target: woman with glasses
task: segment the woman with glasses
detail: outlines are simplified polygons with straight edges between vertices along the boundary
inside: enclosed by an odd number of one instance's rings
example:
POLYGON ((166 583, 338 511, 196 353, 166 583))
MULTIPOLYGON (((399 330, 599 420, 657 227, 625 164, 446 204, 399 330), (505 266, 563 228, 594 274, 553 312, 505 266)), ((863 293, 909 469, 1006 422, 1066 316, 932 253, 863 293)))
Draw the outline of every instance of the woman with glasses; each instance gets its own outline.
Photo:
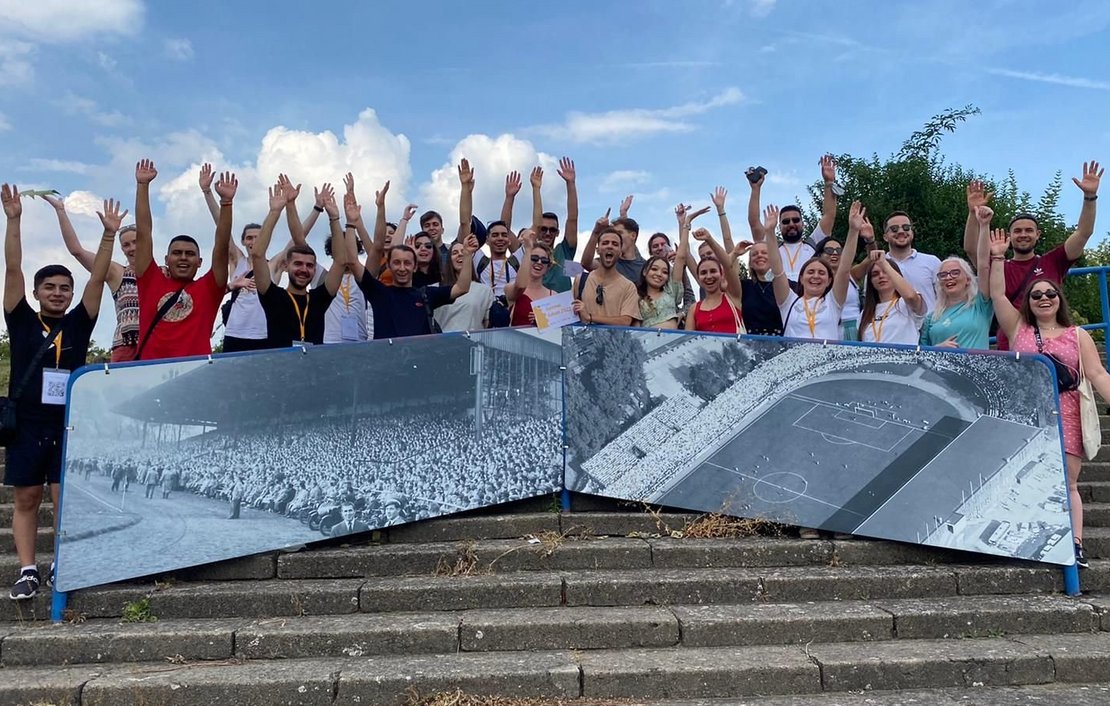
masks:
POLYGON ((660 242, 659 236, 664 234, 657 233, 649 242, 649 248, 653 253, 643 267, 637 286, 641 316, 641 327, 661 329, 678 329, 685 292, 682 279, 689 250, 688 240, 690 225, 685 219, 686 207, 681 205, 675 209, 679 224, 679 243, 672 263, 668 251, 654 251, 651 244, 660 242))
POLYGON ((508 283, 505 288, 505 295, 511 309, 510 326, 535 327, 535 317, 532 307, 532 302, 554 295, 555 291, 544 286, 543 281, 552 264, 553 258, 553 250, 547 243, 537 241, 533 232, 526 228, 521 234, 527 256, 514 281, 508 283))
POLYGON ((902 275, 899 265, 887 257, 883 250, 875 250, 868 254, 871 265, 866 281, 864 301, 859 320, 859 340, 867 342, 914 345, 918 343, 925 314, 925 303, 923 298, 902 275))
MULTIPOLYGON (((990 292, 1000 331, 1008 336, 1013 351, 1048 355, 1067 368, 1078 382, 1081 372, 1104 399, 1110 399, 1110 379, 1095 344, 1087 332, 1073 323, 1063 291, 1054 281, 1044 278, 1034 279, 1023 296, 1020 311, 1007 299, 1004 266, 1005 256, 1010 244, 1009 235, 1000 229, 990 235, 990 292)), ((1081 423, 1079 393, 1077 389, 1060 390, 1059 399, 1067 467, 1071 518, 1074 534, 1076 563, 1085 569, 1088 565, 1082 543, 1083 527, 1083 505, 1078 489, 1078 478, 1085 455, 1081 423)), ((987 237, 988 223, 979 218, 981 239, 987 237)))
MULTIPOLYGON (((708 244, 715 257, 702 259, 697 266, 697 279, 704 293, 703 298, 686 314, 685 329, 691 331, 742 334, 746 333, 742 315, 742 289, 739 277, 737 258, 746 253, 752 243, 740 242, 730 254, 719 244, 706 229, 700 228, 693 232, 693 237, 700 242, 708 244)), ((684 218, 684 230, 689 229, 689 220, 684 218)), ((682 237, 687 237, 684 231, 682 237)))
MULTIPOLYGON (((849 277, 847 294, 841 314, 842 340, 858 340, 858 323, 861 309, 860 304, 861 297, 858 285, 853 278, 849 277)), ((817 256, 826 261, 832 267, 835 272, 839 265, 843 250, 842 244, 830 236, 819 242, 816 248, 817 256)), ((860 234, 861 239, 873 238, 873 229, 869 222, 865 222, 860 234)))
MULTIPOLYGON (((851 264, 855 256, 860 228, 865 224, 865 209, 856 201, 851 204, 849 219, 849 230, 840 261, 835 272, 829 263, 815 256, 803 263, 800 273, 801 294, 795 293, 788 282, 777 247, 768 247, 774 292, 783 320, 784 335, 788 337, 830 340, 840 340, 841 330, 840 321, 849 286, 851 264)), ((772 204, 765 211, 766 220, 777 223, 778 211, 772 204)))
MULTIPOLYGON (((932 346, 971 349, 987 349, 989 345, 989 328, 994 315, 992 303, 989 297, 989 264, 982 264, 977 277, 973 275, 971 265, 964 259, 953 256, 941 262, 935 284, 935 303, 933 313, 927 317, 922 328, 920 344, 932 346)), ((978 245, 977 262, 989 263, 990 238, 982 237, 978 245)), ((987 207, 977 207, 974 215, 978 221, 989 229, 993 211, 987 207)))
POLYGON ((412 246, 416 255, 416 270, 413 274, 412 283, 414 287, 429 286, 439 285, 441 279, 440 266, 440 259, 437 255, 435 243, 431 235, 422 231, 414 236, 412 246))
POLYGON ((470 289, 450 304, 438 307, 434 310, 434 320, 442 332, 480 330, 488 327, 488 314, 494 298, 492 287, 477 280, 473 261, 462 242, 456 241, 449 248, 449 259, 450 267, 442 279, 442 285, 453 286, 458 279, 463 267, 470 267, 472 275, 470 289))

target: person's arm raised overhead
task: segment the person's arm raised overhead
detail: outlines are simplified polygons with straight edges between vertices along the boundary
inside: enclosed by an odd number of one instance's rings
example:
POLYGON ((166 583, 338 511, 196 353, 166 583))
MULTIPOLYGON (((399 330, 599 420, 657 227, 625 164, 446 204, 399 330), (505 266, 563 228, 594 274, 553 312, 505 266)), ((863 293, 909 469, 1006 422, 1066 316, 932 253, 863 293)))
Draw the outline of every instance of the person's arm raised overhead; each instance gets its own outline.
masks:
MULTIPOLYGON (((1010 246, 1009 236, 1004 229, 998 229, 990 233, 990 254, 989 258, 990 276, 990 294, 995 314, 999 324, 999 328, 1006 334, 1010 341, 1015 340, 1021 321, 1021 315, 1006 295, 1006 286, 1004 269, 1005 255, 1010 246)), ((980 225, 981 231, 989 226, 980 225)), ((984 237, 982 231, 980 237, 984 237)))
MULTIPOLYGON (((716 241, 708 230, 704 228, 698 228, 692 232, 692 236, 695 240, 708 244, 712 250, 725 275, 728 292, 740 293, 740 286, 739 279, 736 275, 736 268, 732 266, 730 253, 723 248, 721 244, 716 241)), ((689 218, 692 220, 694 216, 689 218)))
POLYGON ((272 275, 271 270, 267 265, 266 253, 272 238, 273 231, 280 216, 287 203, 283 192, 279 184, 275 184, 268 192, 268 198, 269 210, 266 217, 263 221, 259 234, 251 250, 252 265, 255 275, 255 284, 259 296, 265 295, 272 283, 272 275))
POLYGON ((473 213, 473 192, 475 185, 475 176, 474 171, 467 159, 463 157, 458 167, 458 173, 460 185, 459 225, 457 239, 462 241, 470 231, 473 213))
POLYGON ((532 199, 532 211, 531 228, 534 232, 538 233, 541 226, 543 209, 541 192, 543 173, 542 167, 536 166, 531 171, 529 177, 532 199))
POLYGON ((595 258, 597 242, 601 231, 609 226, 609 217, 611 212, 611 208, 606 210, 605 214, 596 221, 590 236, 584 248, 581 258, 581 264, 584 270, 591 271, 595 268, 595 258))
POLYGON ((235 174, 230 172, 223 172, 216 183, 215 190, 219 197, 220 213, 216 228, 212 256, 212 271, 216 284, 221 291, 225 289, 228 281, 228 265, 233 215, 232 204, 237 191, 238 183, 235 174))
POLYGON ((500 219, 505 223, 507 228, 512 232, 512 227, 513 209, 516 197, 522 187, 522 179, 519 171, 513 170, 507 174, 505 179, 504 198, 500 215, 500 219))
POLYGON ((152 219, 149 190, 150 184, 157 176, 157 170, 152 160, 142 159, 137 163, 135 175, 136 179, 136 244, 133 269, 137 277, 141 277, 153 262, 152 219))
POLYGON ((823 196, 822 203, 822 214, 818 226, 825 237, 831 236, 834 228, 838 201, 835 191, 837 161, 831 154, 826 154, 819 160, 823 184, 822 189, 823 196))
MULTIPOLYGON (((756 181, 748 180, 751 190, 747 210, 747 216, 753 242, 758 243, 763 242, 767 236, 767 232, 761 219, 760 206, 760 200, 761 188, 765 179, 765 175, 760 175, 756 181)), ((773 236, 768 241, 768 247, 775 245, 773 236)), ((774 236, 773 225, 769 235, 774 236)))
POLYGON ((735 246, 726 210, 727 189, 722 186, 718 186, 710 196, 712 202, 717 211, 722 237, 722 243, 725 250, 732 253, 735 246))
POLYGON ((301 222, 301 230, 307 242, 308 234, 311 232, 320 215, 324 212, 323 204, 324 198, 324 191, 331 188, 330 183, 326 183, 318 188, 314 186, 314 200, 312 208, 306 217, 301 222))
POLYGON ((567 192, 567 211, 564 226, 564 240, 570 248, 576 249, 578 236, 579 205, 576 184, 576 170, 573 160, 567 157, 560 159, 558 174, 565 180, 567 192))
MULTIPOLYGON (((981 254, 979 246, 979 225, 976 214, 977 209, 981 206, 986 207, 993 194, 985 190, 985 185, 980 180, 971 180, 965 189, 968 214, 965 223, 963 242, 963 248, 970 264, 978 270, 981 254)), ((983 267, 983 272, 987 271, 989 267, 983 267)), ((981 290, 985 293, 988 289, 981 290)))
MULTIPOLYGON (((769 269, 772 274, 772 288, 774 292, 777 304, 781 306, 786 303, 792 291, 784 271, 781 256, 771 230, 768 234, 767 241, 768 261, 769 269)), ((779 209, 771 203, 764 210, 764 220, 774 223, 779 219, 779 209)), ((759 227, 761 231, 763 227, 761 223, 759 227)))
MULTIPOLYGON (((530 257, 536 241, 536 234, 529 227, 521 231, 521 238, 523 242, 525 257, 515 279, 507 283, 504 290, 507 300, 511 303, 515 302, 518 296, 532 284, 532 277, 530 257)), ((464 270, 467 264, 464 263, 464 270)))
POLYGON ((104 228, 99 246, 90 271, 90 277, 82 296, 82 303, 89 317, 96 318, 100 309, 104 284, 110 267, 115 238, 123 219, 129 214, 126 210, 120 213, 120 203, 109 199, 103 201, 103 210, 97 213, 104 228))
MULTIPOLYGON (((339 208, 332 193, 325 202, 324 206, 329 219, 329 225, 332 241, 332 249, 333 263, 326 273, 323 284, 330 295, 334 296, 339 290, 346 267, 348 250, 344 230, 340 222, 339 208)), ((345 198, 353 194, 346 194, 345 198)))
MULTIPOLYGON (((848 259, 851 281, 859 283, 866 276, 872 263, 870 257, 871 253, 882 250, 876 244, 876 238, 873 226, 869 219, 865 218, 860 226, 858 234, 858 240, 863 243, 866 256, 858 263, 854 263, 855 252, 853 252, 852 258, 848 259)), ((846 260, 842 253, 841 262, 846 260)))
POLYGON ((837 269, 834 274, 832 293, 837 303, 842 306, 846 300, 850 282, 852 278, 852 263, 856 257, 860 232, 871 226, 866 215, 866 209, 862 207, 859 201, 853 201, 849 210, 849 227, 837 269))
POLYGON ((977 253, 976 262, 980 263, 977 269, 977 279, 981 295, 989 298, 990 288, 990 240, 989 236, 991 221, 993 217, 993 211, 989 206, 979 205, 974 215, 976 223, 975 245, 977 253))
POLYGON ((1097 194, 1101 177, 1104 172, 1097 161, 1092 161, 1083 165, 1082 179, 1073 178, 1073 182, 1083 191, 1083 202, 1076 230, 1065 240, 1065 251, 1069 260, 1077 260, 1082 256, 1087 242, 1093 233, 1096 215, 1097 194))
POLYGON ((675 256, 671 270, 671 280, 682 284, 684 277, 684 271, 689 258, 689 248, 690 222, 686 220, 686 206, 680 203, 675 210, 678 223, 678 241, 675 256))
POLYGON ((480 246, 476 237, 473 234, 469 233, 464 236, 463 242, 466 253, 464 264, 459 273, 458 279, 451 289, 450 296, 452 301, 465 294, 470 290, 472 279, 473 267, 468 265, 472 263, 474 253, 478 251, 480 246))
POLYGON ((287 201, 286 206, 287 225, 293 244, 300 246, 307 245, 306 233, 301 220, 298 214, 295 202, 301 191, 301 183, 294 186, 288 176, 284 174, 279 174, 278 182, 287 201))
POLYGON ((878 264, 893 284, 896 292, 905 301, 912 312, 922 316, 925 312, 925 303, 923 298, 905 278, 891 266, 889 259, 880 251, 874 251, 868 255, 872 264, 878 264))
POLYGON ((213 220, 214 225, 218 223, 219 205, 217 200, 213 193, 212 189, 215 173, 211 164, 206 162, 201 167, 198 179, 198 185, 202 192, 206 205, 213 220))
MULTIPOLYGON (((387 234, 387 223, 385 213, 386 197, 391 183, 387 180, 381 189, 375 192, 375 202, 376 212, 374 236, 370 247, 366 247, 365 268, 375 277, 379 274, 382 256, 385 251, 385 245, 387 234)), ((402 220, 395 231, 395 237, 403 237, 402 226, 406 225, 408 221, 402 220)))
POLYGON ((363 263, 358 260, 357 242, 361 238, 365 249, 369 249, 366 245, 370 239, 363 239, 359 227, 362 223, 361 208, 352 190, 344 194, 344 212, 348 223, 344 231, 343 244, 347 263, 356 282, 361 281, 365 267, 363 263))
POLYGON ((18 188, 14 185, 3 184, 0 188, 0 198, 6 218, 5 245, 5 277, 4 308, 7 313, 13 311, 25 294, 25 282, 22 270, 21 222, 22 204, 18 188))
POLYGON ((627 218, 630 209, 634 199, 634 196, 630 194, 622 200, 619 206, 619 218, 627 218))

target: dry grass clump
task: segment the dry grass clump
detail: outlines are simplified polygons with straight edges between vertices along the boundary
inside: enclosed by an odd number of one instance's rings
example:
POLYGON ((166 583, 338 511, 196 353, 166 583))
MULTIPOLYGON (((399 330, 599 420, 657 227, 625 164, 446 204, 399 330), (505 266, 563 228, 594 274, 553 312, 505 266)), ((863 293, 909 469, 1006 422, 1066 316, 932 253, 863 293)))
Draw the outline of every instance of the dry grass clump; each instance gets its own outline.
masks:
POLYGON ((667 523, 665 515, 658 509, 645 503, 643 507, 654 519, 661 536, 676 538, 703 539, 716 538, 738 538, 758 536, 766 536, 775 537, 783 535, 783 525, 762 518, 745 518, 732 516, 721 512, 703 514, 692 520, 686 521, 680 529, 673 528, 667 523))
POLYGON ((627 706, 638 702, 620 699, 592 700, 579 698, 513 697, 468 694, 460 689, 433 693, 428 695, 422 695, 413 688, 406 692, 405 706, 627 706))
POLYGON ((482 567, 473 541, 469 541, 460 544, 454 557, 444 557, 439 560, 433 574, 437 576, 452 577, 478 575, 492 573, 488 567, 482 567))

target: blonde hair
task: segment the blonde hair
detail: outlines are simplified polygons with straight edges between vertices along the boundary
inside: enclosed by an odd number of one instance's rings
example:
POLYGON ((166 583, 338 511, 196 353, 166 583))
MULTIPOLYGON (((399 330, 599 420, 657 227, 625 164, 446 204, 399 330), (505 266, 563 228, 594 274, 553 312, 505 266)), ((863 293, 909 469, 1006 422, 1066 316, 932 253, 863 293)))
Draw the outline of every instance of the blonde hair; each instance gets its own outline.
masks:
MULTIPOLYGON (((979 293, 978 281, 969 262, 962 258, 951 256, 942 261, 940 267, 942 267, 947 263, 957 263, 961 270, 968 280, 968 284, 963 297, 963 302, 945 303, 945 291, 938 277, 934 282, 934 289, 936 297, 936 304, 932 316, 932 321, 939 321, 947 309, 951 308, 960 303, 970 307, 975 301, 979 293)), ((989 265, 983 263, 984 267, 989 265)))

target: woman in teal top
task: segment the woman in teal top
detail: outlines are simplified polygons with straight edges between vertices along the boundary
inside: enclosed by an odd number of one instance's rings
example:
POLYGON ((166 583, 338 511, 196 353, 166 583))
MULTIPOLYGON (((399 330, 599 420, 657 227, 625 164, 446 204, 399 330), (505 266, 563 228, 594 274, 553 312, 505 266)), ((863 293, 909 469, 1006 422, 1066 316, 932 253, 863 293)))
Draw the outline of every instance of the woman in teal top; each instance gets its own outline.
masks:
POLYGON ((682 318, 680 310, 684 297, 684 289, 682 279, 689 250, 689 237, 690 223, 684 219, 684 210, 679 216, 679 241, 673 264, 664 256, 653 256, 643 266, 637 285, 642 327, 661 329, 677 329, 682 318))
POLYGON ((941 263, 935 284, 936 300, 934 311, 925 318, 919 342, 923 345, 968 349, 987 349, 989 345, 989 328, 994 314, 990 298, 983 295, 990 290, 984 280, 990 269, 984 265, 979 276, 975 277, 968 262, 958 257, 950 257, 941 263))

